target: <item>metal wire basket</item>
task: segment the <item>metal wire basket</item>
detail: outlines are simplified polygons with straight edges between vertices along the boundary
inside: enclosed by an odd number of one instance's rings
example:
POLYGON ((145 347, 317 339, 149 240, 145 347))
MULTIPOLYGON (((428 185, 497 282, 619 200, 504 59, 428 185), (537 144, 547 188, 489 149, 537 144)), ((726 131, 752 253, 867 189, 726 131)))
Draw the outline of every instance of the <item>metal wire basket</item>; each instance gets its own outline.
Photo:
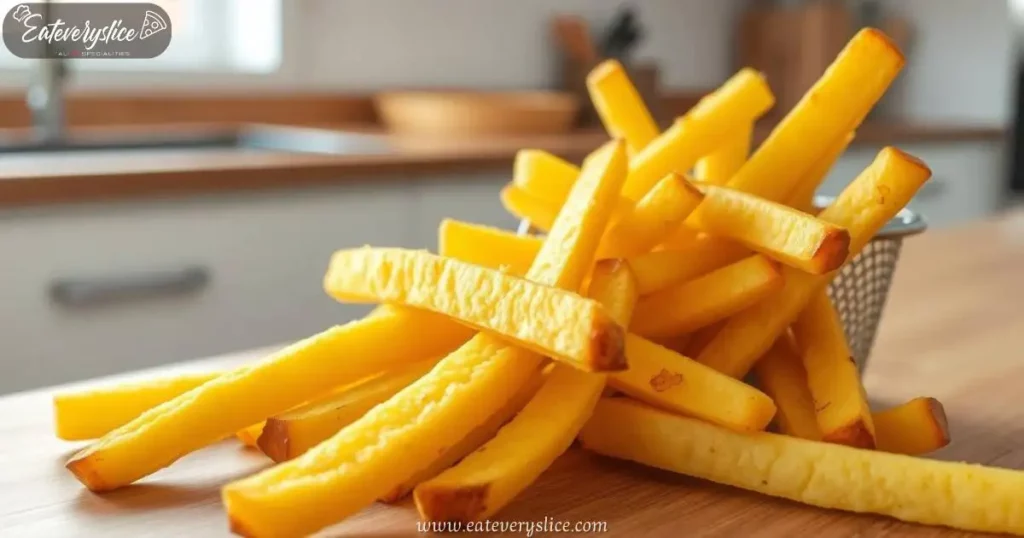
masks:
MULTIPOLYGON (((904 238, 921 233, 926 229, 926 221, 919 215, 905 208, 877 234, 858 255, 843 266, 828 288, 828 293, 843 323, 847 339, 859 369, 863 373, 875 341, 877 332, 904 238)), ((532 231, 529 220, 522 220, 516 233, 524 235, 532 231)), ((818 207, 825 207, 832 201, 833 197, 817 196, 814 203, 818 207)))
MULTIPOLYGON (((843 323, 847 339, 859 369, 862 373, 866 366, 873 347, 904 239, 909 236, 918 234, 926 230, 926 222, 921 216, 905 208, 877 234, 858 255, 843 266, 828 288, 828 293, 843 323)), ((814 204, 821 208, 829 204, 831 198, 818 196, 814 204)))

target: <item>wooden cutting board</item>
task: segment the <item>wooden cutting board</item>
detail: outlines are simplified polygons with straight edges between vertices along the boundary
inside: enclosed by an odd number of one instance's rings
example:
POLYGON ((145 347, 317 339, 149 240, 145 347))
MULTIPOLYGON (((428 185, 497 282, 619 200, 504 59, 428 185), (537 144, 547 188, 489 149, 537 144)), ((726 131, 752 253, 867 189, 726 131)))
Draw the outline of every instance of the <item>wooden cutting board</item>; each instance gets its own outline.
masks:
MULTIPOLYGON (((907 243, 876 349, 865 382, 875 403, 885 407, 922 394, 937 397, 946 404, 954 442, 934 457, 1024 469, 1024 323, 1024 211, 956 230, 928 233, 907 243)), ((266 466, 266 459, 230 440, 192 455, 136 485, 101 496, 85 491, 63 467, 64 460, 81 445, 57 441, 52 434, 50 389, 0 398, 0 537, 54 537, 226 536, 227 526, 218 491, 224 483, 266 466)), ((573 448, 500 516, 502 521, 606 523, 605 536, 960 536, 968 533, 909 524, 878 516, 850 514, 804 506, 598 456, 573 448)), ((326 536, 418 536, 415 511, 408 503, 401 506, 375 506, 322 534, 326 536)), ((185 364, 175 369, 206 370, 257 358, 264 353, 255 351, 185 364)))

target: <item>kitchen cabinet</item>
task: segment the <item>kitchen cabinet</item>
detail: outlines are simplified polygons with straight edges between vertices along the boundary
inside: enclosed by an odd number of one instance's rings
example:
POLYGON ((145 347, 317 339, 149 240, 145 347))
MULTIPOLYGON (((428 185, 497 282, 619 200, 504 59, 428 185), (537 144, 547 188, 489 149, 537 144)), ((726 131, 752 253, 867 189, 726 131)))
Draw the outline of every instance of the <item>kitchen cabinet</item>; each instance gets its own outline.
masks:
POLYGON ((501 190, 511 179, 509 172, 505 170, 499 171, 466 173, 458 175, 444 175, 419 177, 415 180, 413 188, 417 197, 416 223, 414 235, 417 248, 424 248, 437 252, 437 228, 442 219, 447 217, 470 222, 514 230, 518 224, 518 220, 511 216, 502 206, 499 195, 501 190))
POLYGON ((0 357, 0 393, 159 365, 189 357, 294 340, 358 316, 370 308, 362 305, 341 305, 323 294, 322 279, 330 254, 335 249, 366 244, 415 246, 411 216, 417 213, 416 187, 403 179, 382 178, 376 181, 342 183, 337 187, 198 198, 185 200, 54 206, 36 210, 11 210, 0 213, 0 248, 4 253, 0 331, 5 351, 0 357))
MULTIPOLYGON (((1006 194, 1006 178, 1003 141, 982 140, 976 141, 938 142, 898 144, 901 149, 924 160, 932 170, 933 176, 922 188, 908 206, 923 215, 931 228, 941 228, 986 216, 999 208, 1006 194)), ((869 145, 856 145, 848 149, 832 169, 819 192, 828 195, 836 195, 874 159, 881 146, 869 145)))

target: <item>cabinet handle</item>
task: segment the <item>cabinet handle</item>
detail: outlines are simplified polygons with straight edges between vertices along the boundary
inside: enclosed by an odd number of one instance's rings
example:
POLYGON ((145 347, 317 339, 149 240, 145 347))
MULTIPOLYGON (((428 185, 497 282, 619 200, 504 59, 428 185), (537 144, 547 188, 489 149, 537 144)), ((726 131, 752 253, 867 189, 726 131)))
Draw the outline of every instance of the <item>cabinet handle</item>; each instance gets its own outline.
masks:
POLYGON ((49 291, 52 299, 55 303, 68 307, 84 307, 111 302, 157 296, 179 295, 197 291, 205 287, 211 278, 208 269, 198 266, 192 266, 179 269, 85 278, 74 278, 58 279, 51 283, 49 291))

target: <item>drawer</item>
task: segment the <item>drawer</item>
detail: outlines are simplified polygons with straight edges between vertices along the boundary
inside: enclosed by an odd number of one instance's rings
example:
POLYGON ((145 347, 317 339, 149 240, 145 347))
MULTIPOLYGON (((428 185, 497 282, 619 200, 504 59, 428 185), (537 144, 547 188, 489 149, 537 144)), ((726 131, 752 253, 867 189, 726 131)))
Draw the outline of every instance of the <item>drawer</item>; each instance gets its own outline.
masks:
POLYGON ((0 393, 146 367, 223 352, 297 339, 362 314, 368 307, 338 304, 322 292, 322 277, 332 250, 366 244, 409 245, 413 222, 400 216, 411 214, 412 198, 403 194, 409 187, 396 180, 383 187, 349 187, 176 202, 155 202, 64 208, 43 212, 6 212, 0 216, 0 247, 5 253, 3 289, 5 307, 0 326, 5 352, 0 359, 0 393))
MULTIPOLYGON (((909 207, 925 216, 931 228, 940 228, 979 218, 994 212, 1000 205, 1006 183, 1002 143, 993 142, 959 142, 955 143, 925 143, 900 146, 906 151, 924 160, 932 170, 933 176, 922 188, 911 202, 909 207)), ((857 146, 847 151, 835 165, 820 190, 822 194, 835 195, 872 162, 880 148, 857 146)))
POLYGON ((500 200, 500 192, 503 186, 512 180, 509 172, 495 172, 419 178, 415 182, 418 204, 416 215, 415 247, 437 251, 437 230, 440 223, 445 217, 507 229, 514 230, 519 221, 511 216, 503 207, 500 200))

